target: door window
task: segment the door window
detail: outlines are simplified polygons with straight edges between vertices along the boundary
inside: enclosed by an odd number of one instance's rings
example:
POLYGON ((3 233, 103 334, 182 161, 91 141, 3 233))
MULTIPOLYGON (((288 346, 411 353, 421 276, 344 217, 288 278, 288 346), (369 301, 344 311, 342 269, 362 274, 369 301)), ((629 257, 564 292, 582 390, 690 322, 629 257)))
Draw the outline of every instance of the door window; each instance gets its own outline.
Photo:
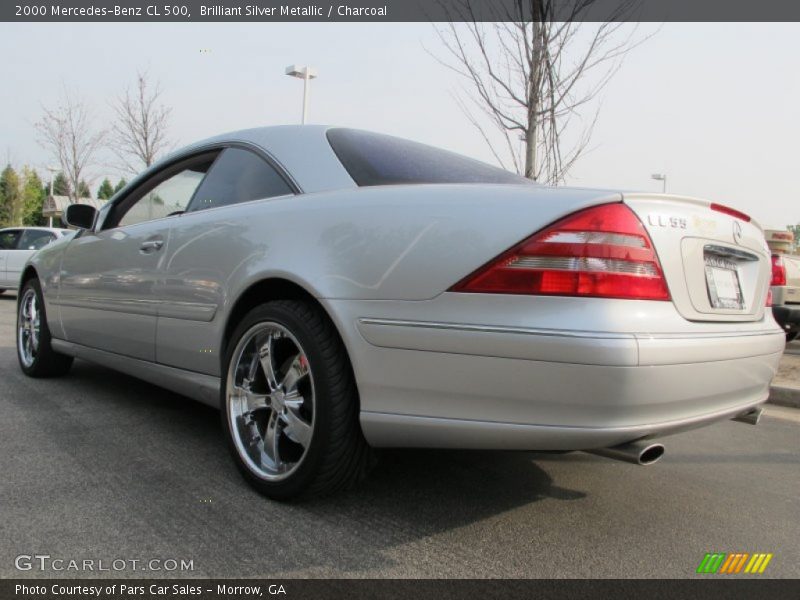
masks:
POLYGON ((253 152, 238 148, 228 148, 216 160, 205 179, 199 187, 188 211, 195 211, 259 199, 292 194, 293 190, 284 178, 265 160, 253 152))
POLYGON ((180 214, 186 210, 195 192, 213 163, 219 152, 212 152, 185 160, 156 174, 114 205, 103 227, 104 229, 123 227, 166 217, 175 214, 180 214))
POLYGON ((17 243, 19 239, 21 232, 20 230, 9 230, 0 232, 0 250, 9 250, 17 248, 17 243))
POLYGON ((21 237, 18 248, 24 250, 37 250, 43 247, 52 241, 56 239, 55 235, 49 231, 29 229, 30 230, 25 230, 21 237))

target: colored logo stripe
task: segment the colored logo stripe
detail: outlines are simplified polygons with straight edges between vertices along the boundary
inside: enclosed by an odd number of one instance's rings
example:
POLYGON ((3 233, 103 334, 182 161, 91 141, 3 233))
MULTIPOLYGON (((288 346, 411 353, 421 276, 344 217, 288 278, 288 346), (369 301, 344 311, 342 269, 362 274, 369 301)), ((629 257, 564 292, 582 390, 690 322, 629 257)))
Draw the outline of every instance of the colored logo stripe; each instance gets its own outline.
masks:
POLYGON ((763 573, 773 556, 772 552, 767 554, 763 553, 761 554, 754 554, 750 562, 745 569, 744 573, 763 573))
POLYGON ((736 574, 741 573, 744 567, 744 573, 755 574, 763 573, 774 555, 771 553, 757 553, 753 554, 745 553, 706 553, 696 571, 697 573, 710 574, 736 574))
POLYGON ((726 556, 726 553, 707 553, 697 569, 696 573, 716 573, 726 556))
POLYGON ((721 568, 720 573, 725 574, 729 574, 738 573, 742 568, 749 555, 748 553, 733 553, 728 555, 728 557, 721 568))

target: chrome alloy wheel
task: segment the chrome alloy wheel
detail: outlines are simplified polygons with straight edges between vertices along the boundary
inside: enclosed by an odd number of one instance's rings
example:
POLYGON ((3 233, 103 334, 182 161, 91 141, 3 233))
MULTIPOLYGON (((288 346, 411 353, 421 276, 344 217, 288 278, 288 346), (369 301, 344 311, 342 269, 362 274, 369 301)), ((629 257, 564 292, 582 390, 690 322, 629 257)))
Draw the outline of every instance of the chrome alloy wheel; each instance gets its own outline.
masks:
POLYGON ((307 356, 296 338, 283 326, 273 322, 263 322, 252 327, 241 338, 232 356, 227 376, 226 399, 229 426, 236 449, 251 471, 260 478, 275 481, 286 478, 298 468, 307 453, 314 431, 315 397, 313 381, 307 356))
POLYGON ((41 317, 37 295, 34 289, 28 288, 23 296, 19 305, 18 324, 18 334, 17 338, 18 350, 20 358, 25 367, 31 367, 35 360, 39 350, 40 337, 41 317))

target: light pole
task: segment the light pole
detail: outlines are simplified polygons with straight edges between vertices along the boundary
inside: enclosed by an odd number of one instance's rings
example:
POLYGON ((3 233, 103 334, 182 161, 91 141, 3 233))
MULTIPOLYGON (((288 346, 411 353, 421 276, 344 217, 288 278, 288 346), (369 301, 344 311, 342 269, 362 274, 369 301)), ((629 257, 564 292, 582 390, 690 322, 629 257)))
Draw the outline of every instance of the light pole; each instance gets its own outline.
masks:
POLYGON ((310 66, 291 65, 285 69, 286 76, 287 75, 298 78, 304 81, 303 101, 302 124, 306 123, 308 111, 308 104, 310 92, 309 85, 310 80, 317 77, 317 71, 310 66))
POLYGON ((667 175, 666 173, 656 173, 651 175, 652 180, 662 181, 662 193, 666 193, 667 175))
MULTIPOLYGON (((60 170, 57 167, 47 166, 47 171, 50 172, 49 193, 50 198, 53 199, 54 174, 60 170)), ((53 219, 52 214, 49 218, 49 226, 52 227, 53 225, 53 219)))

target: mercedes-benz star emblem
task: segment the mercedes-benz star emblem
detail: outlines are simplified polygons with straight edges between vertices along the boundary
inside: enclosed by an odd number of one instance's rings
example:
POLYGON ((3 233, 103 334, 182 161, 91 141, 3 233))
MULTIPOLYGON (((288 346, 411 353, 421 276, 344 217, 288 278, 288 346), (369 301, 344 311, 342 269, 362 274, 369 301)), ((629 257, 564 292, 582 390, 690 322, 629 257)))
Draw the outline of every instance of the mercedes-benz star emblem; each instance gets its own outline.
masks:
POLYGON ((742 237, 743 233, 741 223, 738 221, 734 220, 733 225, 733 238, 736 243, 741 245, 742 241, 742 237))

